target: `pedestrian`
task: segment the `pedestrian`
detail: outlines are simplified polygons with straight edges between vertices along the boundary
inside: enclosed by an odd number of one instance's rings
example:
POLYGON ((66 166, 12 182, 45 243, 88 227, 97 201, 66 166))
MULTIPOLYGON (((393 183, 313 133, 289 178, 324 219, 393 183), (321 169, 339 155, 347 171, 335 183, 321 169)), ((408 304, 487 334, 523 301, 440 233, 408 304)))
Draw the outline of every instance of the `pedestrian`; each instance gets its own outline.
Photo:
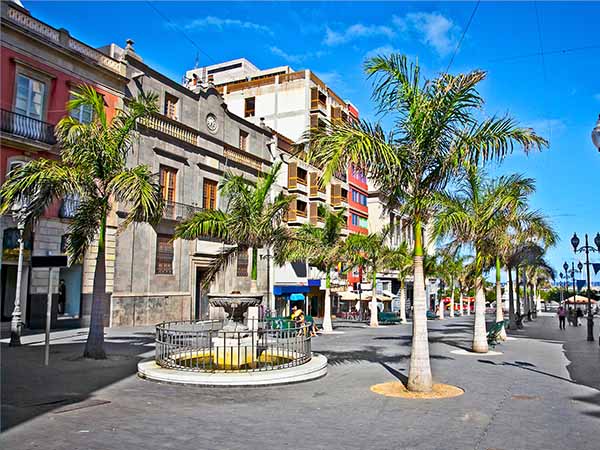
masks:
POLYGON ((580 326, 581 324, 581 320, 579 319, 583 318, 583 312, 580 307, 577 307, 576 314, 576 320, 577 326, 580 326))
POLYGON ((574 311, 572 307, 569 307, 568 312, 568 319, 569 323, 571 326, 575 326, 575 315, 574 311))
POLYGON ((66 287, 64 279, 60 279, 59 283, 58 292, 58 314, 62 314, 61 315, 65 313, 66 303, 66 287))
POLYGON ((566 311, 564 307, 563 306, 559 306, 557 314, 559 319, 559 329, 564 330, 565 328, 566 315, 566 311))

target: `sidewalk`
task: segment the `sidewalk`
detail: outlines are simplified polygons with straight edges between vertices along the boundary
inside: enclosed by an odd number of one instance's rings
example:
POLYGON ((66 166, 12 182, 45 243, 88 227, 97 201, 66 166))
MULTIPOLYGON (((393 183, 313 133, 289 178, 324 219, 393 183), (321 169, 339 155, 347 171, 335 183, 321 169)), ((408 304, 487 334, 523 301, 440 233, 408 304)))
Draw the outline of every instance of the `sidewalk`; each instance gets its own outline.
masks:
POLYGON ((360 324, 340 324, 338 330, 345 333, 319 337, 313 341, 313 350, 325 354, 330 360, 329 375, 316 381, 291 386, 244 389, 204 388, 157 384, 136 377, 136 362, 153 354, 153 328, 107 330, 108 361, 92 361, 79 359, 86 336, 86 329, 54 333, 50 367, 43 367, 43 334, 24 337, 31 345, 13 349, 2 343, 2 447, 9 449, 71 449, 110 450, 169 448, 203 450, 284 448, 295 449, 329 449, 512 450, 559 449, 596 450, 600 441, 600 350, 597 343, 585 342, 585 326, 560 332, 553 316, 543 316, 512 335, 518 338, 497 347, 503 356, 459 356, 450 351, 469 347, 473 316, 429 322, 432 366, 435 380, 463 387, 465 395, 449 400, 407 400, 380 396, 369 391, 371 385, 406 377, 410 355, 410 324, 369 329, 360 324))

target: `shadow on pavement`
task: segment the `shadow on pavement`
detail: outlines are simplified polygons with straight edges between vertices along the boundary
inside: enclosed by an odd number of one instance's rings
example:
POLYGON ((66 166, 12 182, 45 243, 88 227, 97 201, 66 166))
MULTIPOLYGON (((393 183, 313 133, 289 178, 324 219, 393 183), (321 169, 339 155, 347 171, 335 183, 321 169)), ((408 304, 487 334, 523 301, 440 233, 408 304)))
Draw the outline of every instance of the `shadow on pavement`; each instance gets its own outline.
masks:
POLYGON ((60 343, 58 338, 51 347, 49 367, 43 366, 44 345, 24 345, 20 347, 11 347, 2 343, 1 352, 1 373, 2 377, 1 396, 1 430, 5 431, 15 426, 56 409, 89 407, 106 403, 98 399, 92 398, 94 392, 137 373, 137 362, 143 359, 140 355, 151 349, 144 345, 153 342, 154 335, 138 338, 124 337, 112 338, 104 344, 109 358, 105 360, 93 360, 81 358, 85 336, 81 342, 60 343))

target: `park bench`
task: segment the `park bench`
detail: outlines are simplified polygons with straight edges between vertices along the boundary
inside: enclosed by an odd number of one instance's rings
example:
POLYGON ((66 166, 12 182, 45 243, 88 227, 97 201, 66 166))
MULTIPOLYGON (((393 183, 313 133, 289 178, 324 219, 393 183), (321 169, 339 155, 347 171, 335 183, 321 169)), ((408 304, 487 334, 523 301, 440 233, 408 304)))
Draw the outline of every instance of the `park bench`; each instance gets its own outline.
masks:
POLYGON ((494 323, 494 324, 487 334, 487 338, 488 344, 489 345, 493 347, 498 343, 500 335, 501 332, 503 327, 506 326, 506 321, 501 321, 503 322, 498 322, 494 323))
POLYGON ((433 312, 429 310, 427 310, 426 315, 427 319, 433 320, 438 319, 438 316, 433 312))
POLYGON ((391 312, 379 312, 378 315, 378 322, 382 324, 395 324, 400 322, 399 318, 395 313, 391 312))

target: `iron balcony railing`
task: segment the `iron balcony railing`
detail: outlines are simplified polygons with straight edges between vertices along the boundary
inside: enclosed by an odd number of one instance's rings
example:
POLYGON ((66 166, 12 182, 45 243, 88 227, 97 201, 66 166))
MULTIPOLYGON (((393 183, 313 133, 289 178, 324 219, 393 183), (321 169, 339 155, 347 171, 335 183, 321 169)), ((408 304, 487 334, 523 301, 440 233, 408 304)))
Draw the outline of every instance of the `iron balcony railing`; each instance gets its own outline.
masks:
POLYGON ((186 219, 190 217, 198 212, 203 211, 201 207, 195 205, 166 201, 163 208, 163 218, 168 220, 181 221, 186 219))
POLYGON ((25 138, 30 139, 52 145, 56 143, 56 139, 54 135, 54 125, 8 110, 2 109, 0 116, 0 127, 1 131, 25 138))
POLYGON ((67 197, 62 200, 61 206, 59 212, 59 217, 66 218, 70 219, 74 217, 79 206, 80 202, 79 198, 75 197, 67 197))

